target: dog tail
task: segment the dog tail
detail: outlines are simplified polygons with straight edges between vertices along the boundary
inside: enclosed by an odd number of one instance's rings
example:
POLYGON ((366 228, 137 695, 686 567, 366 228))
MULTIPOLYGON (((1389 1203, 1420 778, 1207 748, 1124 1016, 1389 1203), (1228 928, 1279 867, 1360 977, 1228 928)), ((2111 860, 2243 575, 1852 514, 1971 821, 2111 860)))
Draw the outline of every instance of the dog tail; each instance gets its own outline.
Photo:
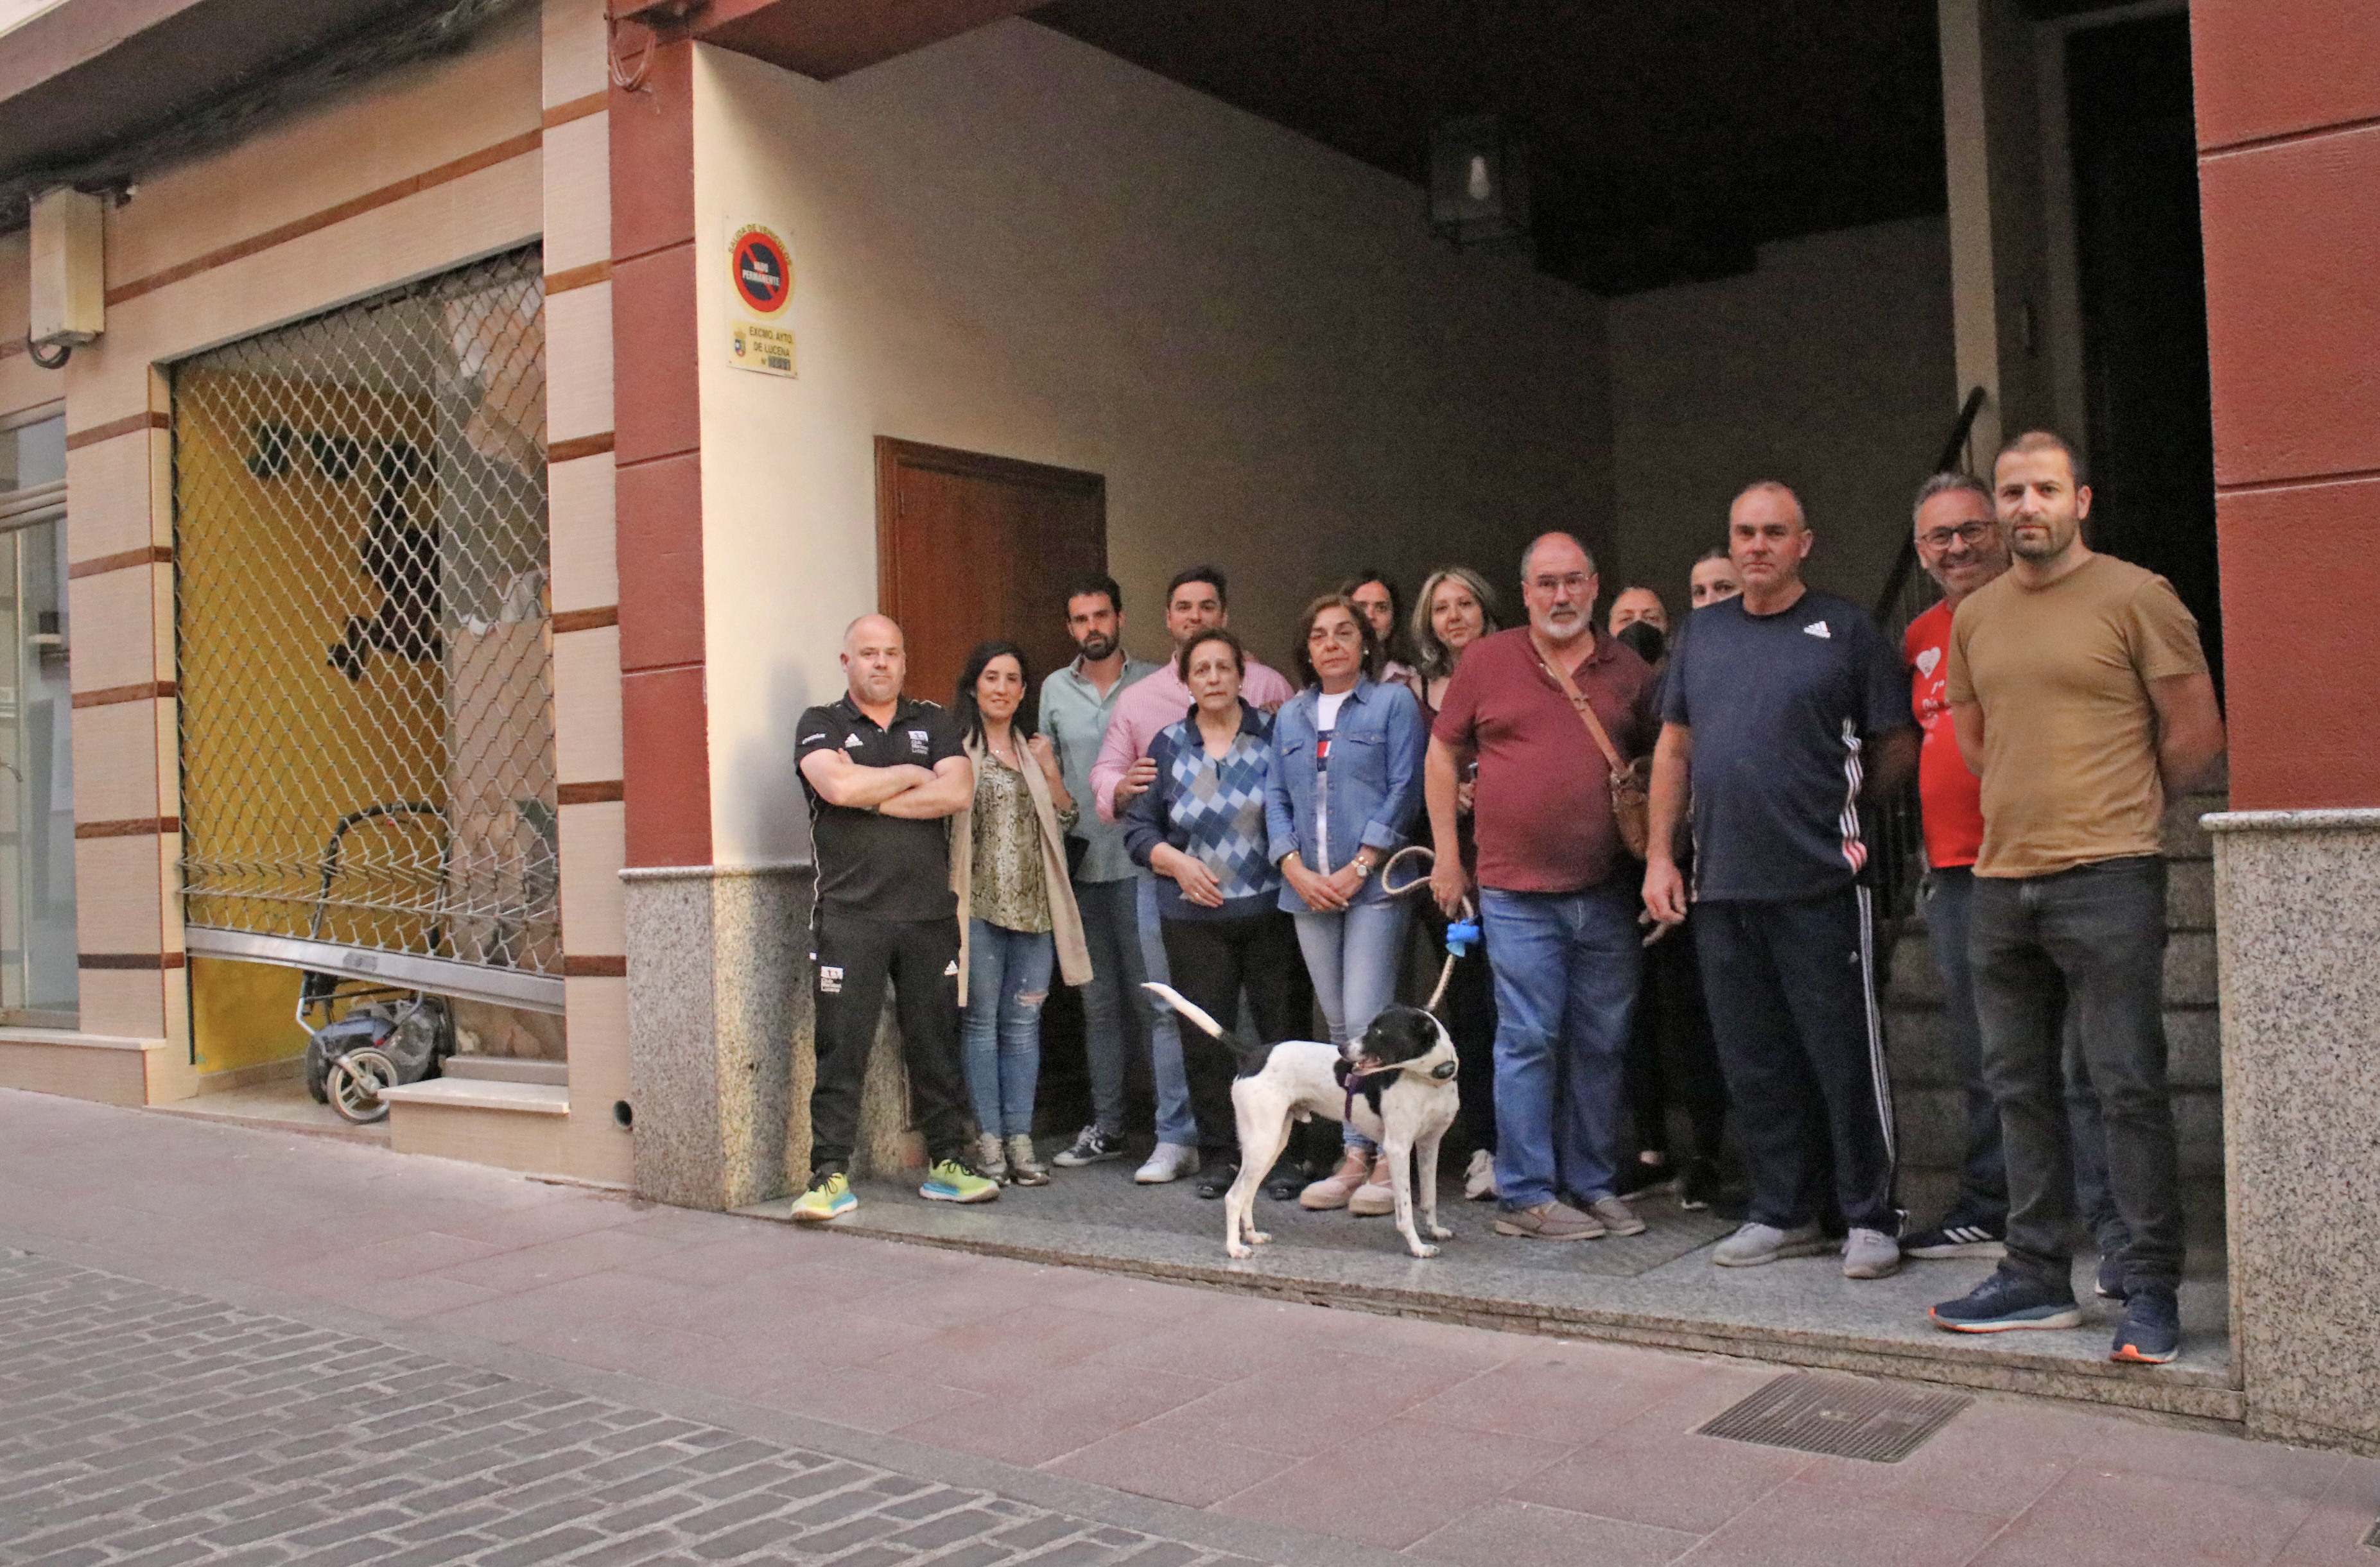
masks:
POLYGON ((1241 1063, 1261 1063, 1269 1048, 1249 1043, 1226 1027, 1202 1008, 1163 982, 1144 981, 1144 987, 1166 1005, 1200 1030, 1224 1044, 1241 1063))

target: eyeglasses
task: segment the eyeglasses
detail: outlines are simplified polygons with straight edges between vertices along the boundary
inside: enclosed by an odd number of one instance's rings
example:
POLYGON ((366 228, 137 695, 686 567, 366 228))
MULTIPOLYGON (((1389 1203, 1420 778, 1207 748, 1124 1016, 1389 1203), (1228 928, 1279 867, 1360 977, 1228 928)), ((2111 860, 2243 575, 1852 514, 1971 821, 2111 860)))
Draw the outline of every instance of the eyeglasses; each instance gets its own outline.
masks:
POLYGON ((1996 522, 1972 521, 1956 528, 1937 528, 1919 535, 1917 541, 1925 548, 1935 551, 1947 551, 1956 540, 1972 547, 1980 546, 1998 530, 1996 522))
POLYGON ((1527 586, 1542 593, 1549 594, 1565 591, 1576 594, 1585 590, 1592 578, 1591 574, 1581 572, 1556 576, 1537 576, 1527 580, 1527 586))
POLYGON ((1316 626, 1310 629, 1307 638, 1309 645, 1330 642, 1338 642, 1352 645, 1361 645, 1362 632, 1354 626, 1342 623, 1337 626, 1316 626))

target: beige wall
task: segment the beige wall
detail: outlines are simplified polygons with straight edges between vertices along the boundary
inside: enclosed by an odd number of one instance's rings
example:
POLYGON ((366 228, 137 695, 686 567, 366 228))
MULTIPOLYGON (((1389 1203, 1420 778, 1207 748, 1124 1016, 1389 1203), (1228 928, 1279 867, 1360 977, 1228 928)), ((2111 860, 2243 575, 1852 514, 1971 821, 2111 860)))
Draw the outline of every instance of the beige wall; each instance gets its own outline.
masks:
POLYGON ((1818 539, 1808 569, 1813 583, 1871 604, 1908 525, 1908 503, 1944 440, 1961 400, 1953 363, 1949 246, 1943 219, 1930 218, 1825 234, 1764 247, 1754 274, 1621 298, 1609 304, 1612 435, 1619 534, 1615 577, 1647 582, 1677 609, 1694 556, 1723 540, 1726 507, 1734 493, 1755 478, 1781 478, 1801 492, 1818 539))
POLYGON ((1553 525, 1605 537, 1609 505, 1601 306, 1514 261, 1452 255, 1427 240, 1419 191, 1310 142, 1028 22, 1012 20, 825 85, 710 50, 698 58, 697 123, 707 609, 715 854, 722 864, 781 858, 802 844, 790 748, 798 711, 840 690, 833 655, 844 621, 876 603, 873 435, 887 434, 1101 472, 1108 480, 1111 562, 1127 594, 1137 651, 1162 646, 1157 598, 1172 568, 1210 557, 1234 575, 1234 622, 1273 661, 1303 600, 1367 561, 1413 579, 1439 561, 1462 557, 1508 579, 1526 535, 1553 525), (800 379, 782 381, 728 368, 725 231, 752 220, 777 225, 792 247, 800 379))

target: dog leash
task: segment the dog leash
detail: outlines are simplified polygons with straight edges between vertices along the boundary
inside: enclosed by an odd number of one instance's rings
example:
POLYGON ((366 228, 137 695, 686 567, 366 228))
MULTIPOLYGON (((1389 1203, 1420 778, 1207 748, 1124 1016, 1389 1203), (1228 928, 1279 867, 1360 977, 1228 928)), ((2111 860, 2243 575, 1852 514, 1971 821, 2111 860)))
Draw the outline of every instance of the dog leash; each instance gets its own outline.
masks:
MULTIPOLYGON (((1406 896, 1428 885, 1428 869, 1434 868, 1434 849, 1427 844, 1413 844, 1393 853, 1379 871, 1382 893, 1390 898, 1406 896), (1390 884, 1395 867, 1408 856, 1420 856, 1426 863, 1424 873, 1401 887, 1390 884)), ((1445 942, 1448 954, 1437 984, 1424 1008, 1435 1014, 1448 987, 1457 960, 1467 954, 1471 946, 1480 941, 1481 933, 1476 908, 1467 893, 1462 899, 1462 918, 1449 923, 1445 942)))

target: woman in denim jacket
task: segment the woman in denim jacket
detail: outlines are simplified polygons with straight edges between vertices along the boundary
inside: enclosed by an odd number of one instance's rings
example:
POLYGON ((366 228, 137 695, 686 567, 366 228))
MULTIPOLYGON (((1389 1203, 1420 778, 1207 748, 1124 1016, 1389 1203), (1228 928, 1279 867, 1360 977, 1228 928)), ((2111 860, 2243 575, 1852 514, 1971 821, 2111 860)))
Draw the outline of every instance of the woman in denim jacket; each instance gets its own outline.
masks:
MULTIPOLYGON (((1427 731, 1418 705, 1406 688, 1374 679, 1382 654, 1369 619, 1353 601, 1335 593, 1313 601, 1301 618, 1293 662, 1306 684, 1275 716, 1266 814, 1270 854, 1284 874, 1280 906, 1293 916, 1299 943, 1334 1044, 1361 1036, 1376 1014, 1394 1000, 1406 928, 1406 905, 1382 893, 1378 872, 1420 814, 1427 731)), ((1374 1148, 1349 1126, 1340 1170, 1305 1188, 1299 1201, 1310 1209, 1347 1207, 1358 1214, 1386 1214, 1394 1207, 1389 1172, 1374 1148)))

